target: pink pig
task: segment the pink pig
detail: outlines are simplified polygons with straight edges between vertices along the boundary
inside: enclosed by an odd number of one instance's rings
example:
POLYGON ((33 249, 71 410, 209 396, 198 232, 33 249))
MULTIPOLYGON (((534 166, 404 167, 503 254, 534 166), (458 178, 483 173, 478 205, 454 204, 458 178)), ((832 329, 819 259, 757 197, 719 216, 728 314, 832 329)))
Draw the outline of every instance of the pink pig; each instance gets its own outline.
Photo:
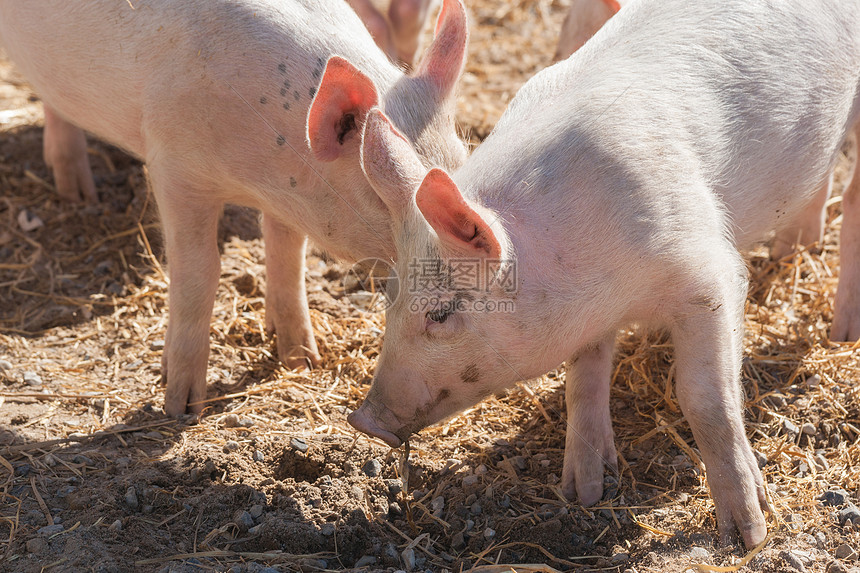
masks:
POLYGON ((452 93, 463 67, 467 37, 465 10, 459 0, 445 0, 434 41, 413 75, 405 75, 379 50, 357 16, 344 2, 327 0, 202 0, 175 2, 164 0, 117 1, 1 0, 0 37, 7 53, 46 101, 45 157, 53 166, 61 195, 95 199, 81 127, 145 160, 162 219, 170 279, 170 319, 161 371, 166 383, 165 410, 172 415, 201 411, 206 392, 209 324, 220 272, 216 227, 225 202, 261 209, 267 271, 266 319, 268 330, 277 332, 279 357, 290 366, 315 365, 319 359, 307 307, 304 278, 306 236, 342 259, 392 256, 390 214, 368 183, 358 162, 366 113, 376 105, 386 111, 427 164, 455 168, 465 159, 465 148, 455 131, 452 93))
POLYGON ((424 28, 430 10, 431 0, 390 0, 386 19, 377 9, 372 0, 347 0, 365 24, 376 42, 383 51, 395 60, 409 67, 413 65, 421 45, 421 33, 424 28))
POLYGON ((633 0, 573 0, 563 23, 559 38, 559 43, 552 61, 557 61, 565 59, 575 52, 599 30, 610 18, 620 11, 623 6, 627 5, 633 0))
MULTIPOLYGON (((744 429, 740 377, 748 270, 739 251, 765 239, 770 231, 795 220, 830 176, 841 145, 849 131, 860 132, 860 3, 819 0, 699 0, 693 10, 687 0, 637 0, 619 13, 574 56, 537 74, 520 90, 490 136, 452 176, 442 169, 426 170, 403 135, 377 110, 367 119, 362 160, 368 178, 392 213, 401 288, 387 315, 387 331, 373 384, 362 406, 348 416, 352 426, 397 447, 412 434, 522 380, 538 376, 566 361, 567 436, 562 479, 563 493, 589 505, 602 497, 604 464, 617 464, 609 407, 614 340, 618 329, 632 322, 663 326, 671 332, 675 348, 675 393, 704 459, 721 539, 727 540, 736 526, 749 548, 766 538, 764 484, 744 429), (475 266, 472 274, 458 272, 466 263, 475 266)), ((860 175, 843 195, 842 261, 831 339, 860 339, 860 175)))

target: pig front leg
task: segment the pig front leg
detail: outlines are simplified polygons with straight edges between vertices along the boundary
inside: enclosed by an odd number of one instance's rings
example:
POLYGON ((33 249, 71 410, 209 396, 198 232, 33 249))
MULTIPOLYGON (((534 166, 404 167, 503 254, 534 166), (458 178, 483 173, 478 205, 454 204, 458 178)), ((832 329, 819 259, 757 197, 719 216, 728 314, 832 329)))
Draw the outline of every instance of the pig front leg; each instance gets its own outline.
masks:
POLYGON ((562 483, 562 492, 570 500, 577 494, 581 505, 592 505, 601 499, 603 492, 604 463, 608 465, 617 475, 617 459, 609 407, 609 400, 615 332, 614 331, 600 342, 581 351, 569 361, 566 375, 565 388, 567 415, 567 425, 562 483))
POLYGON ((52 169, 57 190, 61 198, 71 201, 84 201, 93 203, 98 200, 87 152, 87 146, 85 134, 81 129, 67 121, 48 105, 44 104, 45 121, 43 139, 43 154, 45 163, 52 169))
POLYGON ((396 58, 408 67, 412 67, 419 52, 422 30, 426 21, 430 5, 430 0, 391 0, 389 8, 389 17, 392 27, 392 39, 396 58))
POLYGON ((220 274, 220 259, 217 243, 217 228, 223 204, 206 193, 186 184, 180 179, 167 174, 155 164, 151 164, 149 170, 153 189, 159 208, 163 227, 169 276, 169 321, 162 361, 162 379, 166 380, 165 403, 164 409, 168 415, 176 417, 185 414, 187 409, 194 413, 201 413, 206 395, 206 376, 208 363, 210 322, 220 274))
POLYGON ((688 303, 681 306, 673 321, 672 332, 676 358, 676 392, 681 408, 689 423, 706 467, 707 479, 715 504, 718 529, 722 543, 729 542, 736 524, 747 547, 752 548, 765 538, 767 530, 762 510, 767 507, 763 480, 744 430, 742 411, 742 391, 740 379, 743 331, 743 312, 746 289, 745 269, 738 253, 710 266, 701 265, 699 283, 710 282, 709 286, 699 286, 696 292, 687 292, 688 303))
MULTIPOLYGON (((839 281, 834 304, 834 315, 830 338, 835 341, 857 341, 860 337, 860 176, 856 167, 849 185, 843 193, 842 202, 843 215, 840 236, 840 256, 841 264, 839 281)), ((860 142, 860 122, 853 129, 860 142)))
POLYGON ((774 237, 771 250, 771 257, 778 260, 791 254, 795 251, 795 245, 809 246, 817 241, 820 245, 823 240, 823 235, 826 217, 826 203, 832 193, 833 176, 832 171, 826 181, 818 191, 810 204, 805 207, 791 226, 778 232, 774 237))
POLYGON ((278 354, 282 362, 291 368, 306 367, 316 367, 320 360, 313 332, 308 309, 305 280, 305 261, 306 237, 301 233, 274 220, 271 216, 263 214, 263 231, 266 259, 267 282, 266 305, 266 326, 269 333, 277 333, 278 354))

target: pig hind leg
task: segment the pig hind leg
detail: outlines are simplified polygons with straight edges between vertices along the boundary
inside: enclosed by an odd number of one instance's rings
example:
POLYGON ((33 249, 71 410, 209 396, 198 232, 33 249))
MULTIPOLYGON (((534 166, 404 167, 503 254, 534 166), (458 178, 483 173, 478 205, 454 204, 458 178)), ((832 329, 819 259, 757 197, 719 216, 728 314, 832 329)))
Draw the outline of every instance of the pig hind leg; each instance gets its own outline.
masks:
POLYGON ((816 242, 822 244, 826 213, 826 203, 832 193, 833 176, 832 171, 811 202, 803 210, 791 226, 778 232, 774 237, 771 249, 771 257, 778 260, 795 252, 795 245, 809 246, 816 242))
POLYGON ((279 358, 287 365, 292 368, 305 366, 314 368, 320 361, 308 311, 304 271, 305 261, 306 238, 303 234, 272 219, 273 217, 263 214, 263 230, 266 258, 267 281, 266 308, 266 324, 268 332, 277 334, 279 358))
POLYGON ((58 194, 65 200, 94 202, 98 200, 87 152, 86 136, 81 129, 67 121, 49 106, 44 106, 45 121, 43 141, 43 151, 45 163, 52 169, 58 194))
POLYGON ((567 498, 573 499, 575 492, 581 504, 590 505, 601 499, 603 491, 604 464, 608 465, 617 475, 617 459, 609 407, 609 396, 615 335, 614 331, 603 340, 580 352, 569 361, 565 382, 567 415, 567 425, 562 483, 562 491, 567 498))
MULTIPOLYGON (((842 224, 840 234, 840 259, 841 263, 840 274, 834 305, 834 315, 830 339, 836 341, 857 341, 860 337, 860 174, 855 166, 854 174, 842 197, 842 224)), ((855 136, 860 143, 860 121, 854 127, 855 136)))
POLYGON ((220 272, 220 259, 217 244, 217 229, 223 204, 176 177, 168 174, 157 165, 151 164, 149 169, 153 190, 158 204, 163 227, 169 276, 169 320, 162 362, 162 378, 166 380, 165 411, 172 416, 179 416, 185 413, 187 408, 196 413, 201 412, 206 394, 206 377, 208 361, 210 323, 220 272))
POLYGON ((721 258, 712 250, 710 264, 696 262, 696 277, 691 277, 691 286, 684 294, 684 302, 674 315, 671 326, 676 358, 676 392, 681 408, 689 423, 704 460, 710 489, 715 502, 718 527, 722 543, 729 542, 736 524, 748 548, 754 546, 765 538, 767 531, 762 509, 767 507, 763 480, 744 430, 742 411, 742 389, 740 379, 743 331, 743 312, 747 286, 746 269, 740 256, 735 249, 726 243, 721 258))

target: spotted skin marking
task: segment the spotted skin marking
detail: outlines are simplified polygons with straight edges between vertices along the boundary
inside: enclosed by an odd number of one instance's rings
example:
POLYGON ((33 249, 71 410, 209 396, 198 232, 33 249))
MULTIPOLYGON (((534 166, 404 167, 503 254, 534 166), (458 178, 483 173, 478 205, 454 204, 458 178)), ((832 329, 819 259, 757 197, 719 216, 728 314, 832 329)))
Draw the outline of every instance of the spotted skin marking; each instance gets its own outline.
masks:
POLYGON ((309 97, 313 98, 316 92, 317 87, 311 87, 309 90, 309 97))
POLYGON ((278 65, 278 70, 282 73, 286 73, 287 69, 286 70, 286 65, 285 63, 281 63, 279 64, 278 65))
POLYGON ((468 384, 474 384, 478 382, 480 378, 480 373, 478 368, 476 364, 471 364, 464 369, 460 376, 463 383, 468 384))
POLYGON ((283 108, 286 110, 290 110, 290 106, 289 102, 284 102, 283 104, 283 108))
POLYGON ((294 98, 297 102, 300 98, 300 95, 298 91, 296 89, 293 93, 294 98))
POLYGON ((280 95, 282 96, 286 96, 287 92, 287 89, 285 88, 281 88, 280 91, 280 95))
POLYGON ((297 182, 295 178, 291 176, 289 181, 290 185, 291 188, 295 188, 297 186, 297 182))
POLYGON ((265 104, 268 103, 268 99, 265 96, 261 96, 259 100, 261 104, 265 104))
POLYGON ((282 146, 285 144, 285 139, 282 135, 278 135, 276 139, 276 141, 277 145, 282 146))
POLYGON ((290 88, 291 84, 289 80, 287 79, 285 79, 283 83, 284 88, 288 90, 290 88))

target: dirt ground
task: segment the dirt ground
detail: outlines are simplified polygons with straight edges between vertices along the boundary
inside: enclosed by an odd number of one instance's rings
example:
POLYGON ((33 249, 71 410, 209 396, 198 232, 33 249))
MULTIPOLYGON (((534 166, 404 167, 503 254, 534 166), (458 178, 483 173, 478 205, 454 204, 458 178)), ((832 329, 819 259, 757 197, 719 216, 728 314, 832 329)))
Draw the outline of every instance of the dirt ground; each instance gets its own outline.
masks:
MULTIPOLYGON (((101 204, 84 207, 59 202, 41 155, 41 103, 4 59, 0 80, 0 571, 224 571, 249 572, 341 570, 486 571, 565 570, 670 573, 689 571, 838 572, 857 568, 860 545, 860 447, 860 350, 827 341, 838 274, 839 198, 832 200, 825 244, 781 261, 770 261, 765 247, 750 254, 751 276, 743 375, 749 436, 758 453, 774 508, 767 544, 751 558, 741 545, 719 546, 714 514, 695 444, 672 392, 672 349, 666 335, 632 330, 621 334, 612 393, 612 408, 621 472, 607 477, 604 501, 590 509, 563 500, 558 487, 565 435, 562 374, 557 371, 496 396, 413 439, 407 488, 401 478, 400 453, 353 431, 344 420, 366 394, 385 325, 382 314, 362 311, 351 303, 362 298, 345 265, 308 256, 308 296, 324 364, 313 372, 285 370, 276 360, 273 342, 265 335, 263 251, 255 212, 228 207, 221 230, 222 274, 211 331, 209 407, 200 423, 167 419, 161 410, 160 361, 166 327, 166 284, 158 220, 141 164, 107 145, 91 139, 91 155, 101 204)), ((472 45, 460 95, 459 121, 473 143, 485 137, 520 84, 549 62, 567 3, 547 0, 470 0, 472 45)), ((840 193, 856 152, 847 145, 838 175, 840 193)))

